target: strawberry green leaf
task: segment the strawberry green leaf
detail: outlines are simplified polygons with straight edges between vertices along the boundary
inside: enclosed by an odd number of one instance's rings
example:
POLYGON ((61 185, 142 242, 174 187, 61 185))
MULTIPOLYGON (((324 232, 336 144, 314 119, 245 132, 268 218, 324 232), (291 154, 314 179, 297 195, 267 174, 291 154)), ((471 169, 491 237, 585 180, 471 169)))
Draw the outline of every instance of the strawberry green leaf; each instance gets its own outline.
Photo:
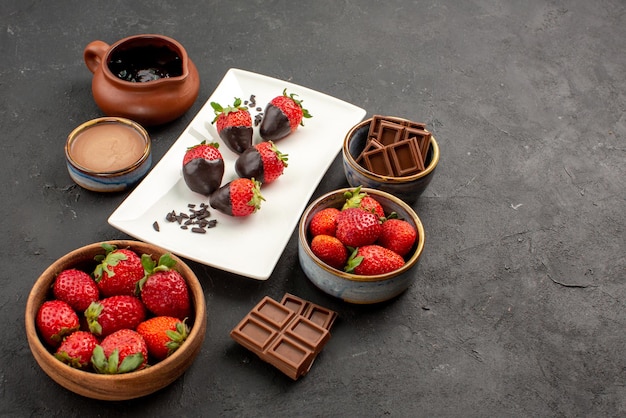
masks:
MULTIPOLYGON (((144 357, 142 353, 135 353, 125 357, 117 369, 117 373, 126 373, 131 372, 138 369, 142 365, 144 361, 144 357)), ((114 353, 112 355, 116 353, 117 350, 114 350, 114 353)))
POLYGON ((93 351, 91 359, 92 364, 97 373, 104 374, 116 374, 118 369, 119 355, 118 350, 114 350, 108 358, 106 356, 103 349, 100 345, 96 345, 93 351))
POLYGON ((91 332, 96 335, 101 335, 102 331, 102 328, 98 321, 98 319, 104 307, 103 305, 97 302, 92 302, 86 310, 85 309, 84 315, 87 321, 88 326, 91 332))
POLYGON ((360 206, 361 200, 368 194, 361 191, 362 186, 360 185, 354 189, 345 192, 344 197, 346 200, 341 210, 351 208, 356 208, 360 206))
POLYGON ((351 249, 350 247, 350 250, 352 250, 350 257, 348 259, 346 266, 344 267, 344 271, 348 273, 352 273, 356 267, 358 267, 361 263, 363 261, 364 257, 360 256, 357 256, 358 250, 358 248, 351 249))

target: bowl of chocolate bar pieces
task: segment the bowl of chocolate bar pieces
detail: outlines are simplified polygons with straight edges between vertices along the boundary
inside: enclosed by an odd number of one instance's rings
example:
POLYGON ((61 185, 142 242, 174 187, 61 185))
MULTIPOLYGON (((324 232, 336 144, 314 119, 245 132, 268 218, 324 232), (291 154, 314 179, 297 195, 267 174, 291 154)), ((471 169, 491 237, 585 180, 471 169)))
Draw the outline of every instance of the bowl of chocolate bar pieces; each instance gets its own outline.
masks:
POLYGON ((409 203, 413 202, 424 192, 434 175, 440 156, 438 143, 425 124, 397 117, 376 115, 352 127, 344 139, 342 150, 344 174, 351 187, 361 186, 386 191, 409 203))

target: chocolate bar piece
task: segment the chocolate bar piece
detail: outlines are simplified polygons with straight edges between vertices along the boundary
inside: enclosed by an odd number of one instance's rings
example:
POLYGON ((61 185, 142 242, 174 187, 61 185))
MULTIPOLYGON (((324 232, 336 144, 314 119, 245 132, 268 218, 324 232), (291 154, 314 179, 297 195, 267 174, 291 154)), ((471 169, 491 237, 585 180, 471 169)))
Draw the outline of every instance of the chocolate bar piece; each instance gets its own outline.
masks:
POLYGON ((412 175, 424 170, 424 163, 418 147, 419 147, 417 137, 411 137, 411 138, 392 144, 387 147, 387 151, 390 157, 395 175, 401 177, 412 175))
POLYGON ((404 135, 404 139, 407 139, 413 137, 417 138, 419 146, 420 153, 423 160, 426 158, 426 154, 429 148, 431 136, 430 132, 424 129, 406 128, 404 135))
POLYGON ((366 145, 362 152, 359 155, 356 160, 357 164, 362 164, 363 154, 370 151, 377 149, 383 148, 383 145, 375 139, 371 138, 366 141, 366 145))
POLYGON ((230 333, 233 339, 288 376, 295 380, 309 371, 315 358, 330 338, 329 330, 336 317, 336 313, 323 307, 316 305, 290 294, 284 294, 281 304, 268 297, 263 298, 230 333))
POLYGON ((363 154, 363 161, 365 168, 374 173, 385 176, 393 177, 394 174, 389 157, 385 148, 376 149, 363 154))
POLYGON ((399 141, 402 137, 405 129, 403 126, 385 121, 381 121, 379 129, 376 138, 383 146, 387 146, 399 141))

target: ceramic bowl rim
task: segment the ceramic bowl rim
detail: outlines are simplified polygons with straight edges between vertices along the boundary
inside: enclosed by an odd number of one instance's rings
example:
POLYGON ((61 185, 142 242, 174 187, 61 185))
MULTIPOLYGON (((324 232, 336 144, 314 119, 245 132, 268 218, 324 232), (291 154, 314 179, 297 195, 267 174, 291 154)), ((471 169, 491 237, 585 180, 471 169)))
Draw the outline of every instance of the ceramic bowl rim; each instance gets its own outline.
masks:
MULTIPOLYGON (((47 293, 62 265, 66 264, 79 254, 90 251, 96 251, 105 242, 121 248, 131 247, 139 245, 150 247, 157 251, 168 253, 166 250, 151 244, 130 240, 108 240, 101 242, 89 244, 71 251, 56 260, 41 273, 33 285, 28 296, 25 311, 25 328, 31 350, 49 356, 49 360, 41 360, 47 363, 57 364, 63 368, 63 373, 71 380, 87 379, 102 383, 113 382, 124 382, 138 380, 147 375, 158 374, 161 370, 169 368, 180 358, 193 355, 196 348, 193 344, 187 345, 183 344, 181 348, 165 359, 149 367, 128 373, 107 375, 76 369, 55 359, 49 348, 43 343, 36 328, 35 319, 39 301, 39 296, 42 292, 47 293)), ((176 262, 176 266, 183 266, 186 274, 185 278, 188 283, 194 308, 194 321, 191 327, 187 340, 192 341, 198 338, 203 338, 206 331, 206 304, 203 291, 199 280, 191 268, 181 259, 170 253, 172 257, 176 262), (193 286, 201 292, 191 292, 191 282, 195 282, 193 286)))
POLYGON ((74 129, 68 136, 65 145, 65 154, 67 162, 75 169, 89 176, 101 178, 112 178, 125 175, 134 171, 147 161, 150 156, 152 147, 151 144, 151 139, 145 128, 136 122, 126 118, 114 116, 96 118, 85 122, 74 129), (96 171, 83 166, 76 162, 72 156, 71 151, 72 144, 78 135, 82 132, 100 124, 106 123, 118 123, 129 127, 135 130, 142 138, 144 142, 144 149, 140 158, 129 166, 118 170, 106 171, 96 171))
POLYGON ((383 282, 394 278, 408 271, 417 263, 423 252, 425 244, 425 231, 422 223, 416 212, 405 202, 399 198, 385 191, 368 188, 363 188, 360 190, 373 196, 380 195, 384 197, 403 208, 411 217, 416 226, 418 235, 417 246, 412 255, 401 268, 389 273, 377 275, 359 275, 342 271, 329 266, 318 258, 311 250, 307 237, 308 233, 307 229, 306 220, 309 215, 319 204, 333 196, 341 194, 356 189, 353 187, 348 187, 331 191, 319 197, 307 206, 300 219, 298 228, 299 242, 302 247, 308 256, 314 261, 317 266, 339 278, 355 282, 383 282))
MULTIPOLYGON (((369 118, 360 122, 351 128, 346 135, 343 142, 342 149, 344 160, 353 170, 372 180, 383 183, 394 183, 399 184, 408 183, 425 177, 432 173, 438 164, 440 157, 440 148, 433 134, 430 140, 430 145, 432 152, 432 157, 427 167, 418 173, 408 176, 397 177, 393 176, 386 176, 375 173, 365 169, 364 167, 357 163, 354 157, 350 152, 349 149, 354 133, 365 126, 370 124, 373 118, 369 118)), ((398 117, 384 116, 387 119, 399 122, 411 122, 407 119, 398 117)))
POLYGON ((161 84, 174 82, 186 79, 189 75, 189 57, 187 52, 183 45, 175 39, 165 35, 150 33, 146 33, 129 36, 119 40, 112 44, 103 56, 101 68, 104 76, 110 80, 124 84, 132 85, 136 89, 151 89, 161 84), (123 44, 138 41, 149 41, 150 39, 167 43, 176 48, 176 52, 181 60, 182 66, 182 74, 178 76, 162 78, 148 82, 137 83, 121 79, 112 72, 107 64, 110 56, 115 50, 123 44))

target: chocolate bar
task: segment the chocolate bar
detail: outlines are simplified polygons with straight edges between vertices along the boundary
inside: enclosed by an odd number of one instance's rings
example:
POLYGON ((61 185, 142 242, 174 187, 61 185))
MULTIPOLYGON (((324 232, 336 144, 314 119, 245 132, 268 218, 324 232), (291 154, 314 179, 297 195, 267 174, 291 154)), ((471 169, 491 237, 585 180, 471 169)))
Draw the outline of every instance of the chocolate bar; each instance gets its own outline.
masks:
POLYGON ((337 316, 335 312, 287 293, 280 303, 266 296, 249 312, 231 332, 230 336, 240 344, 256 354, 263 360, 271 364, 285 374, 295 380, 309 371, 317 355, 322 349, 330 338, 330 328, 337 316))

